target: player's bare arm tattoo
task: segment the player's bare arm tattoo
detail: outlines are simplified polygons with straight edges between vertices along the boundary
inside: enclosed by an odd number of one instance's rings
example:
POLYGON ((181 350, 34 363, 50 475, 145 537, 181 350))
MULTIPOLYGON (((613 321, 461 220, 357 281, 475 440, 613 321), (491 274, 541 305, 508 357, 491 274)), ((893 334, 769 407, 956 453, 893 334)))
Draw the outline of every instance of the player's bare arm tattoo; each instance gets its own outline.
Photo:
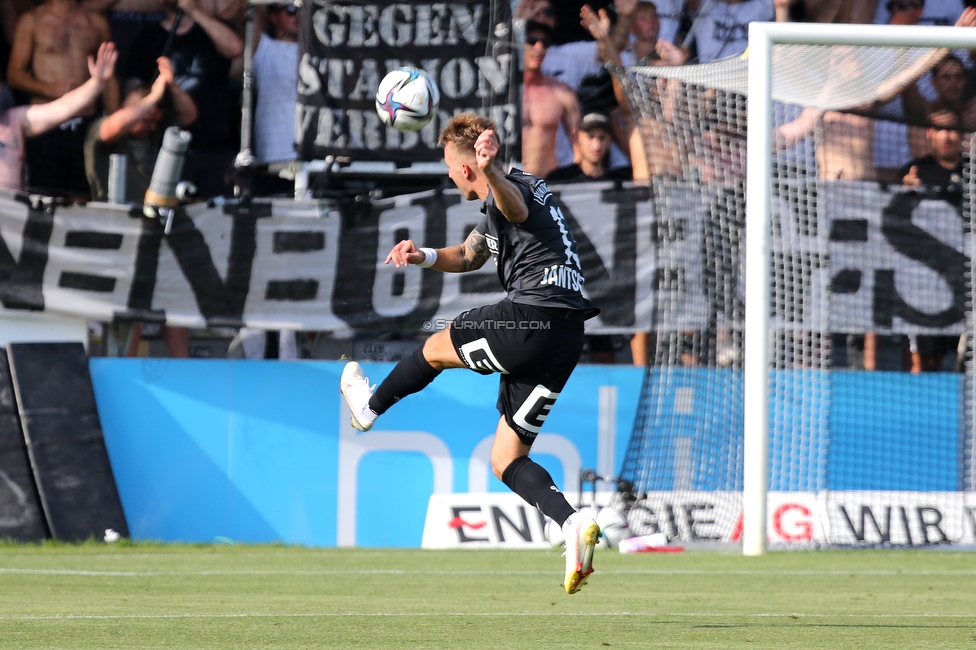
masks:
POLYGON ((461 262, 461 272, 465 272, 480 269, 490 257, 490 253, 485 236, 473 229, 463 244, 458 246, 458 251, 461 262))

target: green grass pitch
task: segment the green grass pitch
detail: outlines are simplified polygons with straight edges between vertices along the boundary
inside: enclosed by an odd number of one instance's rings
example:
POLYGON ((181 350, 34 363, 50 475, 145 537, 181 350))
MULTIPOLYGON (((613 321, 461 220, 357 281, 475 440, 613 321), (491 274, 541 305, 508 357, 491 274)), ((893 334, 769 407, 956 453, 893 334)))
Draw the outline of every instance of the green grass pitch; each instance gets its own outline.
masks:
POLYGON ((756 558, 706 551, 667 554, 618 555, 615 551, 597 550, 594 575, 580 593, 570 597, 561 590, 562 558, 554 551, 450 551, 335 549, 237 545, 167 545, 120 542, 116 544, 0 544, 0 648, 21 648, 533 648, 959 648, 976 649, 976 553, 894 550, 779 552, 756 558))

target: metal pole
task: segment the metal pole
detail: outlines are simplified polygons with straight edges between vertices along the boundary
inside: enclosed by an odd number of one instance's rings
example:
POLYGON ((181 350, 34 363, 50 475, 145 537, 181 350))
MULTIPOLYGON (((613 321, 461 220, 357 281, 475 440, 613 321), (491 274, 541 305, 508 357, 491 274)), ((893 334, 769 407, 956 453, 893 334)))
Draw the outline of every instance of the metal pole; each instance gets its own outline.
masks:
POLYGON ((748 556, 765 554, 767 541, 766 518, 769 465, 768 454, 769 432, 769 346, 771 242, 771 211, 770 204, 772 132, 771 79, 772 42, 764 30, 765 24, 753 22, 749 27, 748 128, 747 155, 746 223, 745 351, 744 372, 744 465, 743 488, 743 553, 748 556))
POLYGON ((827 24, 807 23, 764 23, 764 32, 773 44, 855 45, 872 46, 949 48, 954 49, 972 49, 976 40, 976 29, 941 26, 932 26, 908 25, 902 26, 882 25, 827 24))
POLYGON ((705 0, 704 4, 700 8, 689 29, 681 45, 684 48, 690 48, 695 40, 694 29, 704 15, 705 15, 711 10, 714 0, 705 0))
POLYGON ((179 9, 176 13, 162 52, 162 56, 169 57, 172 53, 176 35, 185 14, 183 9, 179 9))
POLYGON ((254 163, 254 157, 251 147, 251 137, 253 117, 253 75, 252 71, 254 48, 254 2, 250 0, 246 3, 242 82, 242 94, 240 148, 234 164, 236 170, 244 170, 236 174, 234 194, 244 200, 249 200, 252 188, 249 172, 254 163))
POLYGON ((295 176, 294 196, 295 200, 301 200, 307 197, 309 185, 309 163, 305 161, 299 161, 295 176))
POLYGON ((127 157, 123 154, 111 154, 109 158, 109 169, 107 195, 107 202, 118 204, 126 202, 127 165, 127 157))
POLYGON ((244 33, 243 71, 241 133, 240 139, 242 152, 251 149, 251 138, 253 115, 253 85, 254 23, 254 4, 248 0, 246 9, 244 33))

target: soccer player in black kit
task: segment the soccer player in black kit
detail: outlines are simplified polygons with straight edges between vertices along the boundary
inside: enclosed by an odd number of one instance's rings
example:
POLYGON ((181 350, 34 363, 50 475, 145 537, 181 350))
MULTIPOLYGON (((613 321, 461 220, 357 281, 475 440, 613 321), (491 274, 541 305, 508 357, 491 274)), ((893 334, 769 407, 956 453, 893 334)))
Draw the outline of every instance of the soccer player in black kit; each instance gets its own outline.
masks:
POLYGON ((601 531, 593 518, 576 512, 556 486, 548 472, 528 457, 531 445, 579 359, 584 344, 584 320, 599 313, 581 294, 583 279, 575 240, 557 203, 543 180, 516 169, 506 175, 494 160, 499 150, 494 124, 483 116, 467 113, 455 116, 439 134, 450 177, 467 200, 482 200, 484 217, 461 245, 438 249, 418 248, 412 240, 400 241, 385 259, 399 267, 411 264, 446 272, 465 272, 479 269, 493 256, 507 297, 500 302, 461 313, 448 328, 431 335, 421 348, 399 362, 373 392, 358 362, 346 364, 339 385, 352 414, 352 426, 366 432, 378 417, 402 398, 425 388, 446 368, 467 368, 482 374, 501 373, 497 406, 501 414, 490 454, 493 473, 512 490, 562 526, 566 541, 566 568, 564 587, 569 595, 577 592, 592 572, 592 554, 601 531))

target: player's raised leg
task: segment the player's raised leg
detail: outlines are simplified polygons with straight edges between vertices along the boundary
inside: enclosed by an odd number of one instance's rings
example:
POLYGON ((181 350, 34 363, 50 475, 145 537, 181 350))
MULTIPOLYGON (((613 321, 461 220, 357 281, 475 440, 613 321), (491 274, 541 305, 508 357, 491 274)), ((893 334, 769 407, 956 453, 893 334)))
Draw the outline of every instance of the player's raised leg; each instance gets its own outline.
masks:
POLYGON ((594 571, 592 564, 594 551, 600 535, 600 529, 594 518, 576 511, 562 526, 566 547, 565 555, 566 559, 566 567, 564 579, 564 588, 569 595, 575 593, 586 583, 588 576, 594 571))
POLYGON ((359 362, 351 361, 344 366, 340 379, 340 390, 350 410, 352 426, 361 431, 368 431, 372 426, 378 415, 368 407, 374 390, 370 387, 368 378, 364 374, 359 362))
POLYGON ((448 330, 443 330, 430 336, 424 344, 399 362, 385 379, 373 391, 358 362, 347 362, 340 379, 340 390, 351 412, 353 427, 365 432, 372 427, 377 417, 381 415, 400 399, 423 389, 435 379, 443 369, 464 367, 455 350, 448 330))
POLYGON ((507 422, 504 415, 499 420, 491 452, 492 472, 513 491, 562 526, 566 541, 566 568, 563 585, 568 594, 576 593, 593 571, 592 562, 594 549, 600 534, 600 529, 593 518, 575 511, 555 485, 549 473, 528 457, 530 447, 507 422))

